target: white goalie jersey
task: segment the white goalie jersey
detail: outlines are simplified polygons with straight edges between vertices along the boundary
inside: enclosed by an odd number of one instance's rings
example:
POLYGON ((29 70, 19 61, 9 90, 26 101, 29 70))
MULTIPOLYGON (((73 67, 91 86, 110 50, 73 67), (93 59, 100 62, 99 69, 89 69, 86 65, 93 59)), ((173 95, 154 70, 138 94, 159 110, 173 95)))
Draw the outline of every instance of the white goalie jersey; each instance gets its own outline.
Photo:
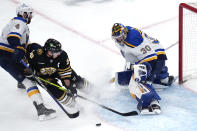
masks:
POLYGON ((116 44, 121 51, 122 55, 125 57, 126 61, 132 63, 132 64, 136 64, 150 61, 155 60, 157 59, 157 55, 155 51, 156 47, 156 43, 159 43, 159 41, 152 38, 147 35, 141 31, 137 29, 131 27, 127 27, 128 31, 128 33, 126 39, 120 44, 118 43, 116 44))

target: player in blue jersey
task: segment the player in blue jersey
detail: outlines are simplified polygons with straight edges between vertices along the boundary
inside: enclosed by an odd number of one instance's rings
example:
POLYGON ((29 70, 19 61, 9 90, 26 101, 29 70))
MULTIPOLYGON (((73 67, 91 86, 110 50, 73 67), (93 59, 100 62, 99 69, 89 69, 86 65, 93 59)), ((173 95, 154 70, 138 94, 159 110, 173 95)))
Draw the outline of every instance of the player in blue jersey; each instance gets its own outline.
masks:
POLYGON ((46 108, 43 103, 43 99, 42 98, 39 90, 35 82, 31 81, 27 76, 28 74, 28 70, 25 66, 20 63, 24 56, 26 51, 25 46, 29 41, 29 31, 28 24, 30 24, 32 17, 33 9, 29 6, 23 3, 19 6, 18 6, 16 10, 17 14, 17 17, 14 17, 4 28, 2 32, 2 34, 0 38, 0 66, 19 82, 25 85, 27 93, 30 99, 32 100, 35 107, 36 108, 39 120, 43 120, 53 118, 57 115, 55 110, 46 108))
POLYGON ((162 85, 169 86, 174 82, 174 77, 169 75, 167 66, 165 66, 165 61, 167 60, 167 56, 166 55, 165 50, 158 40, 148 36, 147 34, 138 29, 127 26, 128 27, 124 27, 124 25, 120 24, 121 25, 122 25, 124 29, 121 33, 125 33, 123 36, 117 39, 113 39, 116 41, 116 44, 120 49, 123 56, 126 60, 126 65, 125 67, 129 69, 133 63, 140 63, 148 61, 151 65, 152 69, 153 67, 152 74, 154 74, 151 78, 153 82, 153 83, 162 85), (123 46, 124 44, 128 46, 125 47, 131 47, 129 48, 122 48, 122 44, 123 46), (149 43, 142 48, 140 47, 143 46, 143 43, 149 43), (131 48, 134 48, 134 53, 131 53, 133 49, 131 48), (127 33, 128 31, 128 37, 127 35, 126 31, 127 33), (121 40, 125 39, 124 40, 124 41, 121 40), (159 67, 158 69, 156 68, 159 67))
MULTIPOLYGON (((161 99, 157 93, 156 93, 152 84, 155 80, 156 76, 160 74, 163 68, 164 67, 159 64, 158 63, 158 55, 155 50, 157 50, 156 49, 155 45, 159 43, 159 41, 150 37, 144 33, 140 30, 129 26, 125 26, 119 23, 115 23, 112 28, 112 37, 114 41, 115 39, 116 46, 120 49, 121 53, 126 60, 126 70, 130 70, 131 76, 129 79, 129 85, 128 85, 130 92, 133 97, 135 97, 138 102, 137 108, 138 108, 142 115, 143 114, 160 114, 161 111, 159 101, 161 99)), ((165 50, 159 50, 161 52, 165 50)), ((163 53, 159 53, 161 54, 166 55, 163 53)))

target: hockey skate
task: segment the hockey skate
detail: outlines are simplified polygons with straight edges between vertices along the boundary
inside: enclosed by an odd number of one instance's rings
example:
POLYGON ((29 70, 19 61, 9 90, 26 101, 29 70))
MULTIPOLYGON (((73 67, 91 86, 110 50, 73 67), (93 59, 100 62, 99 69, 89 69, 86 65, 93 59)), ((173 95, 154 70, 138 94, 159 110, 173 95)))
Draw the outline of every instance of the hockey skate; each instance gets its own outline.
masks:
POLYGON ((169 86, 173 83, 174 83, 176 79, 175 80, 174 76, 169 76, 168 85, 169 86))
POLYGON ((146 108, 139 109, 140 113, 143 115, 147 115, 160 114, 161 113, 161 109, 159 104, 158 101, 154 100, 155 101, 152 101, 150 105, 146 108))
POLYGON ((18 82, 17 87, 20 89, 26 89, 24 85, 24 84, 18 82))
POLYGON ((169 76, 168 78, 164 80, 164 79, 160 81, 162 82, 159 83, 155 82, 157 83, 153 83, 153 86, 156 91, 163 91, 165 89, 171 88, 169 87, 175 82, 177 78, 173 76, 169 76))
POLYGON ((161 85, 167 86, 171 86, 174 81, 175 83, 176 78, 175 80, 174 76, 170 76, 165 79, 161 80, 161 85))
POLYGON ((46 108, 43 103, 38 105, 36 104, 38 103, 34 102, 33 103, 37 111, 39 121, 40 120, 41 121, 51 119, 56 117, 56 111, 55 110, 46 108))

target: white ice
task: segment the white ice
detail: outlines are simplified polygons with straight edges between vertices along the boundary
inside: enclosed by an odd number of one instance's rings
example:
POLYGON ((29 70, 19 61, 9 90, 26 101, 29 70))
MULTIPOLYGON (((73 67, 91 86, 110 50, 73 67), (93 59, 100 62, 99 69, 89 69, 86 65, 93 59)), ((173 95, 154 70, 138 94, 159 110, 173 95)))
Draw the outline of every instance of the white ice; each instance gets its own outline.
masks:
MULTIPOLYGON (((87 78, 97 86, 94 90, 95 96, 89 98, 121 112, 128 112, 136 109, 136 101, 131 98, 127 89, 119 89, 112 84, 107 83, 114 76, 115 72, 122 70, 125 62, 111 38, 111 28, 114 22, 118 22, 141 29, 151 36, 158 39, 165 48, 166 48, 178 41, 178 8, 180 1, 174 0, 25 0, 32 5, 36 12, 30 26, 30 36, 31 42, 35 42, 43 44, 49 38, 55 38, 61 42, 64 50, 68 53, 71 63, 72 68, 79 74, 87 78)), ((81 104, 81 113, 79 118, 73 119, 69 119, 61 110, 45 91, 41 89, 42 94, 46 105, 57 109, 57 118, 50 120, 41 122, 37 120, 36 111, 27 96, 24 90, 17 89, 16 84, 18 83, 6 72, 0 67, 0 78, 1 82, 0 91, 0 130, 3 131, 91 131, 105 131, 109 130, 114 131, 126 130, 131 131, 140 131, 144 130, 157 131, 155 130, 166 131, 172 130, 183 131, 188 130, 193 131, 197 131, 197 97, 195 83, 191 82, 183 87, 178 85, 176 81, 174 86, 158 93, 162 99, 161 104, 162 114, 154 116, 140 116, 124 117, 117 115, 90 103, 77 99, 81 104), (102 123, 100 127, 95 126, 96 123, 102 123)), ((0 10, 0 30, 15 16, 16 4, 22 0, 0 0, 1 5, 0 10)), ((171 75, 178 76, 178 46, 176 45, 167 50, 168 60, 167 64, 171 75)), ((182 0, 181 2, 196 2, 194 1, 182 0)))

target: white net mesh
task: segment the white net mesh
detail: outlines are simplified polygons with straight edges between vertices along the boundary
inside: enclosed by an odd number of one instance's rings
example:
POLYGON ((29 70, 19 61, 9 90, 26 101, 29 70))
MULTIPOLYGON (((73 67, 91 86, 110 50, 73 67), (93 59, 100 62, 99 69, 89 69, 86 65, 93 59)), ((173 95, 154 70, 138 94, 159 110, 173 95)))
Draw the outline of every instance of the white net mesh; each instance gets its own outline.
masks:
MULTIPOLYGON (((185 8, 183 8, 183 81, 189 79, 193 78, 197 78, 197 13, 185 8)), ((193 7, 197 7, 195 3, 194 5, 193 3, 191 4, 187 4, 193 7)))

